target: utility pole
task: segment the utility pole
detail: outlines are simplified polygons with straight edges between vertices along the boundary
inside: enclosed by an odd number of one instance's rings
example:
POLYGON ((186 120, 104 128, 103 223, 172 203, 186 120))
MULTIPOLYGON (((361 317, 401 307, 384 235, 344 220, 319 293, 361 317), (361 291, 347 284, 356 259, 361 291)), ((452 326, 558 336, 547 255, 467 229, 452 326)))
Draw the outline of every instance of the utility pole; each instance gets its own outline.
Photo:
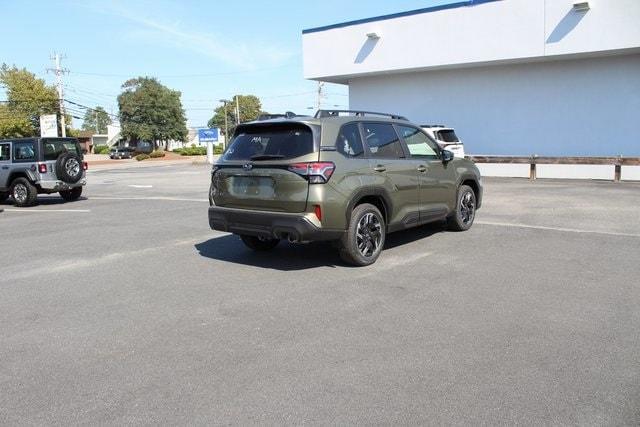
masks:
POLYGON ((95 124, 96 130, 96 134, 97 134, 101 133, 99 132, 98 117, 98 111, 96 110, 94 111, 95 117, 96 126, 95 124))
POLYGON ((68 70, 61 68, 60 64, 63 57, 59 53, 55 53, 49 58, 54 61, 55 68, 51 69, 50 67, 47 71, 51 71, 55 73, 56 77, 56 88, 58 93, 59 103, 59 108, 61 131, 61 136, 66 138, 66 128, 64 106, 64 101, 63 82, 62 78, 64 74, 68 72, 68 70))
POLYGON ((323 92, 324 82, 319 81, 318 83, 317 96, 317 110, 319 110, 321 109, 322 101, 323 96, 324 98, 323 92))
POLYGON ((236 100, 236 126, 240 124, 240 118, 239 101, 239 95, 237 95, 235 96, 236 100))

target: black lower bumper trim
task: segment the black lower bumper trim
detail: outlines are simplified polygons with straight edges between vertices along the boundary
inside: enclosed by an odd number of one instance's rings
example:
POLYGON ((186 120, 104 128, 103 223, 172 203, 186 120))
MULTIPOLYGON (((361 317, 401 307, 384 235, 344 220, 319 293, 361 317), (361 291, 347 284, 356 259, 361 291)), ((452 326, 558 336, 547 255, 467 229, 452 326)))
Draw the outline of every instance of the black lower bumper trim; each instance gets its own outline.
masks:
POLYGON ((248 235, 272 238, 286 239, 297 242, 337 240, 341 238, 344 232, 340 230, 328 230, 317 227, 303 215, 235 209, 215 206, 210 206, 208 214, 210 227, 215 230, 229 232, 241 235, 248 235))

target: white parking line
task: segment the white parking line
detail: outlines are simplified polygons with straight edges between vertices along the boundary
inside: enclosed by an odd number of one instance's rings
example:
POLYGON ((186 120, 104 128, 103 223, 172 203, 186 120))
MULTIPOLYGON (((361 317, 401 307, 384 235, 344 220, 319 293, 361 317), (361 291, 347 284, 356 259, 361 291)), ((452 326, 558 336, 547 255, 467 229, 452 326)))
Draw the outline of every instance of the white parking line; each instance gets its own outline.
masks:
POLYGON ((90 213, 92 210, 84 209, 46 209, 30 208, 14 209, 8 208, 10 209, 4 209, 5 212, 9 212, 32 213, 72 213, 90 213))
POLYGON ((154 186, 152 185, 128 185, 128 187, 137 188, 151 188, 154 186))
POLYGON ((576 233, 595 234, 615 236, 632 237, 640 237, 640 234, 616 232, 589 230, 574 229, 570 228, 557 227, 541 226, 516 223, 493 222, 489 221, 475 221, 476 224, 495 226, 508 227, 554 231, 576 233))
POLYGON ((199 202, 204 202, 208 203, 208 199, 194 199, 188 198, 166 197, 161 196, 137 197, 122 197, 100 196, 88 196, 87 198, 91 200, 149 200, 172 201, 176 201, 199 202))

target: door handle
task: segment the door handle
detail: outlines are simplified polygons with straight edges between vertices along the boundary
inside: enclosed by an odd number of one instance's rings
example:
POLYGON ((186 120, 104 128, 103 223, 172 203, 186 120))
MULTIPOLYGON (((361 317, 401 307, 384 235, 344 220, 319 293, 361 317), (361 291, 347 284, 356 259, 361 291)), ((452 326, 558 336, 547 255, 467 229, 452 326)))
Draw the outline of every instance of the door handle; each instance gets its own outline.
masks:
POLYGON ((9 166, 2 166, 2 169, 6 170, 9 169, 9 166))
POLYGON ((427 171, 427 167, 423 165, 421 165, 417 167, 417 171, 423 173, 427 171))
POLYGON ((384 172, 386 171, 386 167, 382 165, 378 165, 372 169, 377 172, 384 172))

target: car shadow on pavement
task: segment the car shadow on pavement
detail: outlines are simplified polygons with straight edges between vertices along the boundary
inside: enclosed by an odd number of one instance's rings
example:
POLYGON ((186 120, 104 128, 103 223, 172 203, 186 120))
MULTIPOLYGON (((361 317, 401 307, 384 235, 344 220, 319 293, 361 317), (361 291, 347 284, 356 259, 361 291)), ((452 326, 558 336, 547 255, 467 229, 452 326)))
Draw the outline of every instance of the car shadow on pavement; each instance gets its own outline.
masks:
POLYGON ((345 264, 340 260, 337 250, 329 243, 323 242, 317 242, 306 244, 292 244, 288 242, 282 242, 275 248, 269 251, 259 252, 253 251, 245 246, 237 235, 223 235, 195 245, 201 256, 222 261, 276 270, 289 271, 303 270, 320 267, 334 267, 345 264))
MULTIPOLYGON (((53 206, 66 204, 70 206, 77 202, 81 202, 89 199, 86 197, 81 197, 75 201, 66 201, 60 197, 56 196, 46 196, 44 197, 38 197, 34 206, 53 206)), ((0 206, 7 206, 9 207, 14 206, 14 202, 12 198, 8 198, 6 201, 0 202, 0 206)))
POLYGON ((52 196, 47 197, 38 197, 36 205, 40 205, 49 206, 66 204, 70 206, 77 202, 80 202, 88 200, 88 198, 82 196, 78 199, 74 201, 65 201, 62 197, 52 196))
MULTIPOLYGON (((282 242, 273 250, 262 252, 255 252, 245 246, 237 235, 222 235, 194 245, 201 256, 217 260, 256 267, 286 271, 292 271, 309 269, 321 267, 352 267, 341 260, 337 250, 330 242, 317 242, 306 244, 292 244, 288 242, 282 242)), ((390 249, 416 241, 446 230, 445 226, 440 223, 436 223, 398 232, 387 235, 384 250, 390 249)))

